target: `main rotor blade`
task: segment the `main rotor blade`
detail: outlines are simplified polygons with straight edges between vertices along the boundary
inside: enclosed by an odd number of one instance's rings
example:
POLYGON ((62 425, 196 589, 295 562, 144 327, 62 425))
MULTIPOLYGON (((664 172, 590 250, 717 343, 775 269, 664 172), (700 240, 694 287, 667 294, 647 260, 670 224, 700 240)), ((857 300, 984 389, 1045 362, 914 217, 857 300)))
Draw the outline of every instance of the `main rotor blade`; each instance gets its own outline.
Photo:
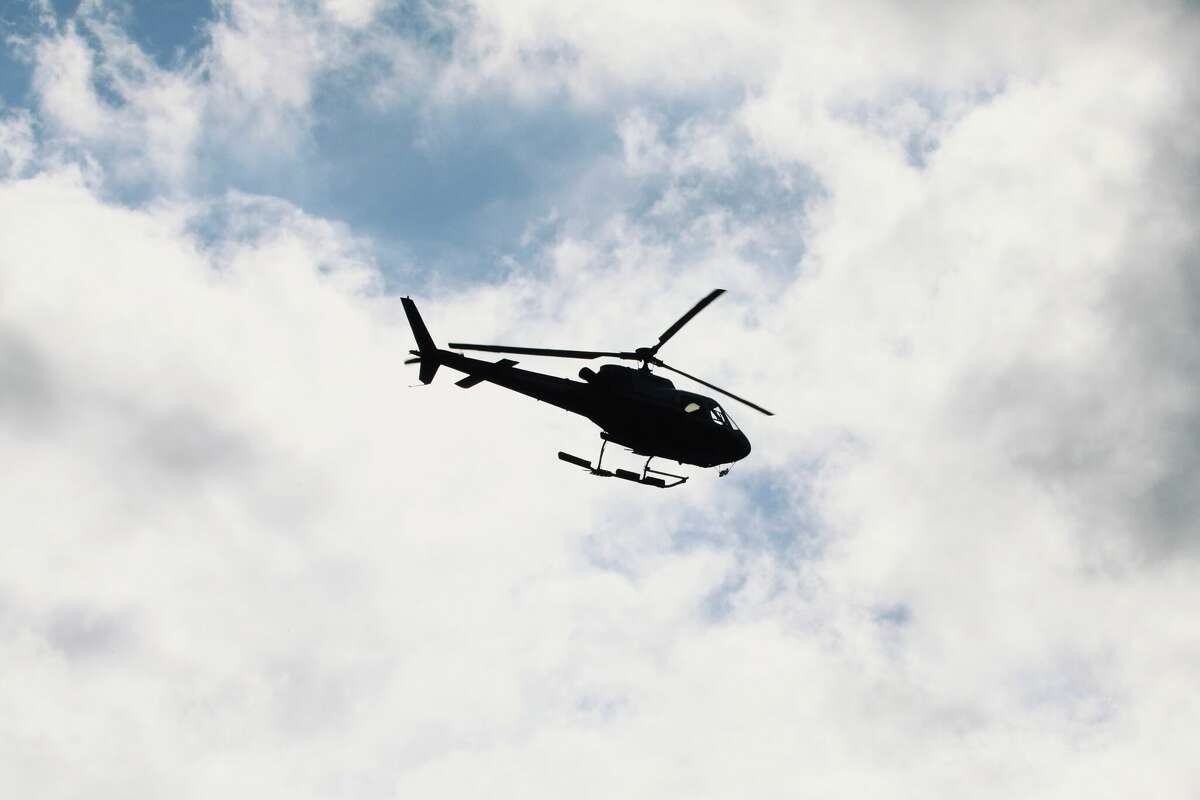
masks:
POLYGON ((715 289, 698 302, 672 325, 659 337, 659 341, 651 350, 651 355, 656 354, 658 350, 686 324, 701 311, 726 291, 723 289, 715 289))
POLYGON ((721 393, 766 415, 774 415, 772 412, 746 399, 734 394, 715 385, 705 381, 671 366, 654 357, 650 363, 677 373, 711 389, 721 393))
POLYGON ((503 353, 534 355, 584 359, 593 359, 599 357, 608 357, 634 359, 640 358, 634 353, 606 352, 506 346, 462 343, 449 343, 447 348, 454 349, 503 353))

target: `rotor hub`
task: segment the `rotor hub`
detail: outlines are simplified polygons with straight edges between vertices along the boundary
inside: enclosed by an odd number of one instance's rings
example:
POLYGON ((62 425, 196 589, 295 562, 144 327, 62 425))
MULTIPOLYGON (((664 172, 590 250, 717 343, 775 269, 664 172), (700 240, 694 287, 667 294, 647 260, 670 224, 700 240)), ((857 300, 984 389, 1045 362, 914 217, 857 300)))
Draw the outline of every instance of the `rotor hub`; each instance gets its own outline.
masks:
POLYGON ((637 357, 638 358, 645 363, 653 362, 655 359, 655 348, 647 347, 639 347, 634 352, 637 357))

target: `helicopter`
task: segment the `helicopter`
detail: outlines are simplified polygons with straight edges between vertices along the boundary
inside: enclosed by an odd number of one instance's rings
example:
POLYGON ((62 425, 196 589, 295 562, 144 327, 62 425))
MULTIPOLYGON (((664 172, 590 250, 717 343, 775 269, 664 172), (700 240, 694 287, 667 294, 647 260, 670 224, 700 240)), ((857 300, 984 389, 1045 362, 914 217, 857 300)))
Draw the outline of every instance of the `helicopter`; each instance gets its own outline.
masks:
MULTIPOLYGON (((417 347, 405 364, 418 364, 420 383, 430 385, 440 365, 467 374, 455 384, 467 389, 486 381, 587 418, 601 428, 601 450, 595 466, 585 459, 560 451, 557 458, 601 477, 615 477, 652 487, 671 488, 684 483, 688 478, 651 468, 655 457, 706 468, 728 465, 745 458, 752 450, 748 438, 715 399, 676 388, 671 380, 650 371, 651 365, 677 373, 766 415, 774 414, 761 406, 667 364, 658 358, 659 349, 705 308, 726 291, 714 289, 665 330, 654 345, 629 351, 588 351, 450 342, 447 349, 437 348, 412 298, 401 298, 417 347), (473 358, 451 350, 461 350, 580 359, 614 358, 641 362, 637 368, 605 363, 596 370, 585 367, 578 372, 582 382, 518 368, 515 361, 506 357, 494 362, 473 358), (603 467, 604 449, 610 441, 648 459, 640 473, 623 469, 608 470, 603 467)), ((725 476, 730 467, 724 466, 718 475, 725 476)))

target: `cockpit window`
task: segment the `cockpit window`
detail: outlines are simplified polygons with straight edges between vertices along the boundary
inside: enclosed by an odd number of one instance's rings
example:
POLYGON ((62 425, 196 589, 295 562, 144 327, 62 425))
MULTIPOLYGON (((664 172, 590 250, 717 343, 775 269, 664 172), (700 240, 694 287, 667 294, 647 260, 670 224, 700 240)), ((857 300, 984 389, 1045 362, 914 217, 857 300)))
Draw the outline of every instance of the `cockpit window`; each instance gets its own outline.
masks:
POLYGON ((722 408, 722 412, 725 419, 728 425, 735 431, 739 429, 733 419, 729 414, 729 413, 722 408))
POLYGON ((728 426, 737 431, 737 427, 733 422, 726 412, 718 405, 706 406, 694 401, 688 401, 683 408, 684 412, 690 414, 707 410, 709 418, 715 425, 728 426))

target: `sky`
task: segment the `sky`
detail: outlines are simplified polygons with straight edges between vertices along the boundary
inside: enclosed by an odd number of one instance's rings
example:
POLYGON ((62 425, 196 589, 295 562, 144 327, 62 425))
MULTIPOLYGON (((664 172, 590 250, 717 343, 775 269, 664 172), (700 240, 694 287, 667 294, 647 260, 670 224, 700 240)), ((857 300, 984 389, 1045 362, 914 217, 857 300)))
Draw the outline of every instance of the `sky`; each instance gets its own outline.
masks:
MULTIPOLYGON (((1200 8, 1188 2, 912 3, 295 0, 0 0, 0 782, 12 796, 48 798, 787 797, 1200 797, 1193 741, 1200 712, 1200 132, 1200 8), (714 287, 729 290, 663 349, 668 361, 775 410, 771 418, 728 404, 755 449, 724 478, 702 469, 670 492, 592 478, 556 460, 558 449, 592 458, 600 442, 591 423, 486 384, 462 391, 446 369, 426 388, 403 362, 414 345, 398 298, 415 298, 435 339, 610 350, 644 345, 714 287)), ((521 365, 569 377, 579 364, 530 357, 521 365)))

